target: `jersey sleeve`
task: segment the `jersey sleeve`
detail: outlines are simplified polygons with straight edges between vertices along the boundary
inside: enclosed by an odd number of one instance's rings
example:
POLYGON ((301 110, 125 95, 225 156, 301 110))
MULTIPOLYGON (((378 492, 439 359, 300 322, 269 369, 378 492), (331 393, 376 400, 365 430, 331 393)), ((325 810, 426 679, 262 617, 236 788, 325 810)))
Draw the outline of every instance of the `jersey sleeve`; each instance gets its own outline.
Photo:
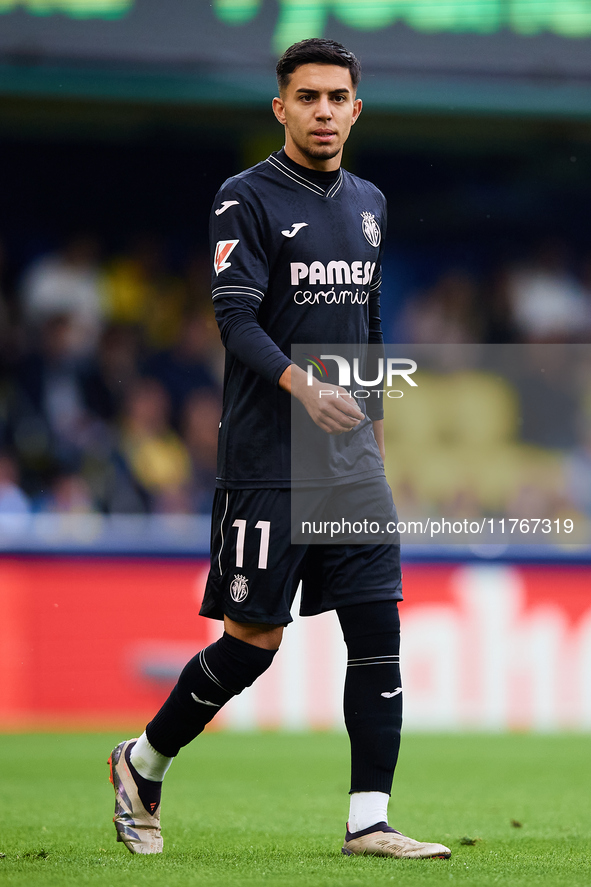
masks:
MULTIPOLYGON (((382 280, 382 261, 387 223, 387 212, 385 200, 382 194, 383 205, 381 217, 381 239, 379 255, 370 283, 368 330, 368 343, 374 347, 370 349, 373 361, 377 361, 380 356, 384 359, 383 336, 381 321, 380 304, 382 280)), ((383 419, 384 411, 382 398, 368 398, 366 407, 369 418, 373 421, 383 419)))
POLYGON ((212 258, 212 296, 215 314, 224 347, 245 365, 275 385, 291 361, 261 327, 258 321, 258 311, 267 291, 269 270, 267 257, 264 247, 264 234, 261 224, 261 213, 247 188, 235 185, 234 180, 229 180, 218 193, 212 209, 210 221, 210 239, 212 258))

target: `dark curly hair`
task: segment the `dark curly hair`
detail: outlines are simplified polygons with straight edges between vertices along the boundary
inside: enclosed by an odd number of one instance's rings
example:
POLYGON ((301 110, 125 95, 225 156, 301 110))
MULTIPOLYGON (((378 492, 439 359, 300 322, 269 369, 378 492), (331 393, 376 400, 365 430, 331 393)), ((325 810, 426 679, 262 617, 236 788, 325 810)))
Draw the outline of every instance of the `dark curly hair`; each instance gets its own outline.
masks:
POLYGON ((317 64, 336 65, 347 68, 349 70, 354 90, 358 86, 361 74, 361 66, 357 58, 341 44, 335 41, 323 38, 310 38, 294 44, 288 48, 277 62, 276 71, 277 79, 280 91, 288 86, 290 75, 300 66, 306 64, 317 64))

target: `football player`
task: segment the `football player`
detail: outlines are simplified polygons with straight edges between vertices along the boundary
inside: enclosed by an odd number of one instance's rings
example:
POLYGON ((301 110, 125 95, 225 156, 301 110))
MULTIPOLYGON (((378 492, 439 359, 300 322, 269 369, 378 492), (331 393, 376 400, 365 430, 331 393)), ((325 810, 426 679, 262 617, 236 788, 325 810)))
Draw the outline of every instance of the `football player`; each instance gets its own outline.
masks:
MULTIPOLYGON (((118 838, 134 853, 161 853, 160 808, 162 779, 180 749, 196 738, 226 702, 254 682, 270 666, 279 647, 298 585, 302 583, 301 614, 308 616, 335 609, 349 651, 343 708, 351 749, 350 810, 342 853, 414 858, 451 856, 447 846, 410 839, 388 825, 387 807, 399 749, 402 711, 397 600, 402 599, 399 544, 356 543, 350 539, 314 544, 292 544, 290 517, 292 487, 290 430, 293 406, 304 424, 327 444, 319 487, 322 504, 333 511, 370 501, 385 518, 397 519, 383 468, 384 449, 381 400, 359 401, 337 385, 315 380, 291 359, 291 344, 327 342, 359 347, 382 344, 380 320, 381 262, 386 225, 386 199, 376 187, 341 168, 342 149, 363 107, 356 93, 361 71, 358 60, 338 42, 314 38, 291 46, 277 62, 279 94, 273 101, 273 113, 285 129, 285 148, 222 184, 211 213, 212 297, 226 355, 223 408, 219 434, 218 475, 212 522, 211 564, 201 614, 224 621, 223 637, 199 653, 185 666, 172 692, 139 739, 123 742, 114 749, 109 762, 116 795, 115 824, 118 838)), ((318 468, 311 457, 309 481, 318 481, 318 468)))

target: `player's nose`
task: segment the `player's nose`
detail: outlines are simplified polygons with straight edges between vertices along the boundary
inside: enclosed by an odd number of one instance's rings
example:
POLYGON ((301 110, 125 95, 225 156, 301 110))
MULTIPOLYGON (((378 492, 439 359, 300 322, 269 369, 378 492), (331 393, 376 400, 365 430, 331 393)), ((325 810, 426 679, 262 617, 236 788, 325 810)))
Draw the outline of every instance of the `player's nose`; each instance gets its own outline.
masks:
POLYGON ((330 104, 328 97, 325 96, 320 98, 317 104, 316 109, 316 114, 317 118, 328 119, 332 116, 330 104))

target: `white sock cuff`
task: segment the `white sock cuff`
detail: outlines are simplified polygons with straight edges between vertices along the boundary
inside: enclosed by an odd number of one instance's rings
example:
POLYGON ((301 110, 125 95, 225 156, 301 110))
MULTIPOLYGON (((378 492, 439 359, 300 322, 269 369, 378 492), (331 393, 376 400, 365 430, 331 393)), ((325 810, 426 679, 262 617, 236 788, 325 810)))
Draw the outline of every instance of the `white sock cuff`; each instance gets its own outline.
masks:
POLYGON ((130 760, 134 767, 141 776, 150 781, 158 782, 162 781, 174 758, 165 756, 160 753, 149 743, 145 731, 135 744, 130 755, 130 760))
POLYGON ((350 795, 350 808, 348 824, 351 833, 357 832, 376 824, 379 822, 388 822, 388 818, 387 809, 390 796, 386 793, 373 791, 369 792, 355 792, 350 795))

